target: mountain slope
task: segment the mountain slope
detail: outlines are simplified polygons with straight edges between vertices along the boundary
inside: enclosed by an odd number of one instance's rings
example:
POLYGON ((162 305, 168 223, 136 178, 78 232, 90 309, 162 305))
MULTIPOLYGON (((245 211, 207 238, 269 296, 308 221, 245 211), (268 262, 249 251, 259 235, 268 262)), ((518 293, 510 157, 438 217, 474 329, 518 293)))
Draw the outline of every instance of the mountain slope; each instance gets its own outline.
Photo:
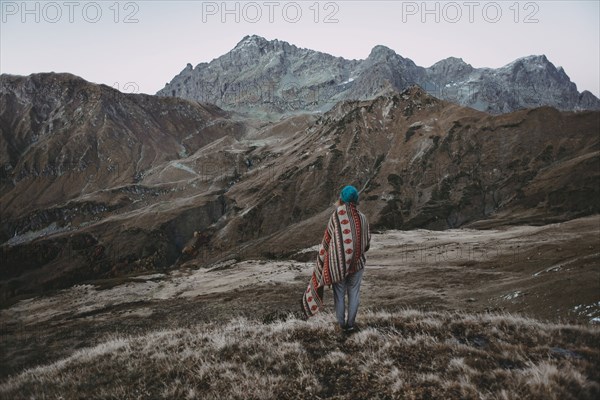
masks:
POLYGON ((8 111, 0 115, 2 148, 7 149, 1 204, 3 238, 0 294, 4 300, 43 289, 63 287, 86 280, 165 268, 174 264, 185 243, 197 229, 215 228, 195 265, 202 265, 229 258, 286 257, 319 241, 325 219, 342 186, 351 183, 362 189, 361 206, 375 228, 453 228, 468 224, 547 223, 598 213, 598 136, 599 112, 561 112, 547 107, 494 116, 434 98, 415 86, 401 93, 390 90, 373 100, 341 102, 323 115, 300 115, 273 122, 239 121, 215 107, 184 100, 140 95, 126 95, 64 75, 22 78, 2 77, 2 101, 8 111), (49 81, 36 89, 38 99, 19 100, 22 88, 41 78, 49 81), (23 175, 31 165, 49 173, 23 175), (52 104, 51 111, 28 104, 52 104), (99 173, 89 174, 85 166, 92 165, 99 173), (110 169, 111 162, 119 166, 118 173, 110 169))
POLYGON ((524 108, 551 106, 561 110, 600 110, 600 100, 588 91, 580 93, 561 67, 556 68, 544 55, 523 57, 498 69, 474 68, 459 58, 450 57, 427 68, 421 67, 384 46, 375 46, 366 60, 348 60, 307 49, 301 49, 284 41, 270 40, 254 35, 244 38, 228 53, 208 63, 202 63, 194 67, 190 64, 156 94, 163 96, 172 96, 213 103, 227 109, 259 114, 270 113, 284 114, 328 110, 341 100, 353 100, 372 99, 390 89, 401 91, 415 84, 420 86, 436 97, 493 114, 505 113, 524 108))
POLYGON ((26 77, 0 75, 0 151, 2 155, 2 172, 0 201, 2 266, 0 270, 2 299, 22 292, 24 288, 63 287, 91 278, 169 265, 175 260, 181 247, 198 226, 212 223, 222 215, 224 207, 222 193, 241 161, 238 156, 220 152, 202 152, 208 143, 230 149, 246 131, 246 124, 230 119, 229 114, 215 106, 177 99, 143 95, 126 95, 106 86, 92 84, 70 74, 36 74, 26 77), (187 165, 177 161, 189 155, 187 165))
POLYGON ((331 315, 320 316, 308 322, 292 318, 266 323, 240 318, 224 323, 159 330, 131 337, 116 337, 92 347, 82 349, 55 363, 35 368, 10 378, 0 386, 0 394, 16 399, 55 396, 77 397, 80 393, 93 390, 102 397, 135 398, 141 395, 150 398, 232 398, 292 399, 306 397, 349 399, 353 398, 476 399, 512 398, 553 399, 595 399, 600 393, 597 344, 600 334, 597 328, 544 323, 520 317, 492 314, 476 315, 405 310, 398 312, 361 313, 361 331, 346 338, 335 332, 331 315))
POLYGON ((90 194, 99 190, 139 182, 150 167, 191 154, 212 141, 225 136, 240 137, 245 128, 242 124, 229 120, 227 113, 215 106, 171 98, 161 98, 145 95, 126 95, 106 86, 91 84, 73 75, 48 73, 25 77, 2 75, 0 79, 0 134, 2 138, 0 148, 3 164, 0 170, 2 187, 2 212, 4 218, 19 217, 35 209, 90 194))
POLYGON ((599 139, 596 133, 600 128, 599 112, 562 113, 548 107, 493 116, 436 99, 415 87, 400 93, 391 93, 373 100, 341 103, 302 131, 290 131, 288 139, 249 152, 250 159, 266 151, 279 155, 277 159, 232 187, 225 196, 238 212, 229 219, 232 229, 223 231, 223 240, 235 242, 264 238, 265 243, 250 245, 257 251, 284 253, 297 243, 316 243, 331 204, 336 200, 341 187, 350 183, 363 190, 360 206, 368 215, 374 227, 407 229, 418 228, 448 229, 485 219, 491 225, 509 223, 546 223, 600 212, 594 200, 599 194, 600 172, 595 168, 599 161, 599 139))

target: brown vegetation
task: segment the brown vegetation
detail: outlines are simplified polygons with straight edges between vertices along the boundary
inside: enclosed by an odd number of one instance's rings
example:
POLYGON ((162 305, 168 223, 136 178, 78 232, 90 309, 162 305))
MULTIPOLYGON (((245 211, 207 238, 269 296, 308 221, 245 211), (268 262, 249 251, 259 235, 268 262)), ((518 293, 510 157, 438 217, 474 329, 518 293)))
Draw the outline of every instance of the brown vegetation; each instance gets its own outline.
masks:
POLYGON ((405 310, 393 313, 371 312, 360 314, 360 332, 349 336, 336 332, 331 314, 324 314, 307 322, 290 317, 268 323, 239 318, 223 324, 198 325, 191 328, 155 331, 141 336, 115 337, 94 347, 83 349, 60 361, 26 371, 5 381, 0 387, 3 397, 14 399, 45 398, 78 398, 84 395, 90 399, 114 398, 231 399, 296 399, 300 398, 381 399, 397 398, 414 399, 595 399, 600 395, 599 328, 540 323, 534 320, 509 315, 444 313, 405 310))

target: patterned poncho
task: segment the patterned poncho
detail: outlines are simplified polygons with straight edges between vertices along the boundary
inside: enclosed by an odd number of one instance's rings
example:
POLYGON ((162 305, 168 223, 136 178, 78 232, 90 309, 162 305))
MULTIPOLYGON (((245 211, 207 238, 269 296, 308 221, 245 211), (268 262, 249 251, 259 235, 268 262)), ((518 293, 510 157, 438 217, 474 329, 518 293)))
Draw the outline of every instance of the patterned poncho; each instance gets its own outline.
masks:
POLYGON ((369 248, 370 236, 368 221, 364 214, 358 210, 354 204, 348 203, 342 203, 332 214, 318 251, 318 255, 315 267, 307 289, 304 294, 302 303, 304 312, 307 317, 314 316, 322 306, 323 287, 341 281, 351 274, 364 268, 366 260, 365 253, 369 248))

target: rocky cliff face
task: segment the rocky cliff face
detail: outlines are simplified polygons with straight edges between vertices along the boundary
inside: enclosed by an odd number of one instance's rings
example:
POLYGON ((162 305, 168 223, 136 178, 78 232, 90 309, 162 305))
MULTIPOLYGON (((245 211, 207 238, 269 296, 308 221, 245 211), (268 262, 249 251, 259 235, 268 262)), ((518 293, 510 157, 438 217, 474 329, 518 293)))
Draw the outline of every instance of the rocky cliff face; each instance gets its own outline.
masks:
POLYGON ((561 110, 600 109, 600 100, 587 91, 580 93, 561 67, 556 68, 545 56, 523 57, 499 69, 475 68, 458 58, 445 59, 428 68, 419 67, 409 59, 404 58, 385 46, 376 46, 365 60, 349 60, 306 49, 301 49, 282 41, 269 41, 256 35, 244 37, 232 51, 208 63, 202 63, 194 67, 190 64, 157 94, 163 96, 172 96, 213 103, 225 109, 256 113, 292 113, 328 110, 340 100, 353 100, 372 99, 390 89, 401 91, 415 84, 420 86, 435 97, 494 114, 505 113, 525 108, 551 106, 561 110))
POLYGON ((318 109, 323 107, 323 101, 330 102, 347 88, 340 82, 350 81, 352 70, 360 63, 297 47, 286 42, 276 40, 270 41, 257 36, 249 36, 240 41, 233 50, 209 63, 201 63, 194 68, 190 64, 157 94, 164 96, 173 96, 216 104, 225 109, 261 111, 268 113, 298 112, 307 109, 318 109), (327 100, 322 96, 327 92, 327 100))
POLYGON ((503 113, 525 108, 532 108, 544 105, 550 106, 563 110, 569 110, 600 109, 600 101, 588 91, 580 93, 561 67, 556 68, 544 55, 521 58, 499 69, 491 69, 487 68, 473 69, 459 61, 453 60, 449 62, 450 69, 463 69, 459 71, 445 74, 434 73, 430 75, 437 86, 441 91, 447 93, 442 97, 480 110, 492 113, 503 113))
MULTIPOLYGON (((0 300, 96 278, 113 278, 136 271, 155 270, 171 266, 194 230, 214 226, 217 230, 199 258, 190 262, 198 265, 230 257, 283 257, 317 243, 331 206, 343 185, 350 183, 362 189, 361 205, 375 228, 451 228, 472 224, 541 223, 597 213, 598 186, 599 112, 562 112, 546 107, 494 116, 435 98, 416 86, 398 93, 393 87, 365 74, 350 82, 383 93, 374 99, 340 102, 323 114, 296 115, 274 122, 258 122, 227 113, 217 107, 176 98, 125 94, 63 74, 41 74, 28 77, 0 76, 0 148, 3 166, 0 215, 2 219, 0 286, 0 300)), ((374 49, 372 68, 385 69, 391 62, 408 70, 415 65, 383 48, 374 49)), ((458 59, 437 65, 438 74, 445 70, 467 75, 473 72, 458 59)), ((282 43, 269 43, 287 53, 303 53, 282 43)), ((353 78, 340 64, 338 80, 353 78)), ((388 69, 388 79, 402 81, 403 77, 388 69)), ((260 48, 240 46, 240 51, 261 52, 260 48)), ((417 69, 415 77, 428 72, 417 69)))

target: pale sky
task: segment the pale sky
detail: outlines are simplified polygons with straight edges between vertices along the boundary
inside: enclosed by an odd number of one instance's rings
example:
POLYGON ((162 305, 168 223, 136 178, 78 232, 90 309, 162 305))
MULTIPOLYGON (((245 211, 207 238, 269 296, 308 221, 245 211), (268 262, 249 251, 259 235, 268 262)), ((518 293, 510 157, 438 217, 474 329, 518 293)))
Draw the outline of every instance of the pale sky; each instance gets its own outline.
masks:
POLYGON ((29 2, 0 0, 0 72, 23 75, 39 72, 70 72, 92 82, 107 84, 126 92, 156 93, 188 64, 207 62, 228 52, 246 35, 254 34, 351 59, 365 59, 376 44, 383 44, 425 68, 449 56, 460 57, 475 67, 500 67, 522 56, 545 54, 555 66, 562 66, 580 91, 587 90, 600 96, 600 1, 584 1, 375 1, 246 1, 232 2, 212 1, 37 1, 29 2))

